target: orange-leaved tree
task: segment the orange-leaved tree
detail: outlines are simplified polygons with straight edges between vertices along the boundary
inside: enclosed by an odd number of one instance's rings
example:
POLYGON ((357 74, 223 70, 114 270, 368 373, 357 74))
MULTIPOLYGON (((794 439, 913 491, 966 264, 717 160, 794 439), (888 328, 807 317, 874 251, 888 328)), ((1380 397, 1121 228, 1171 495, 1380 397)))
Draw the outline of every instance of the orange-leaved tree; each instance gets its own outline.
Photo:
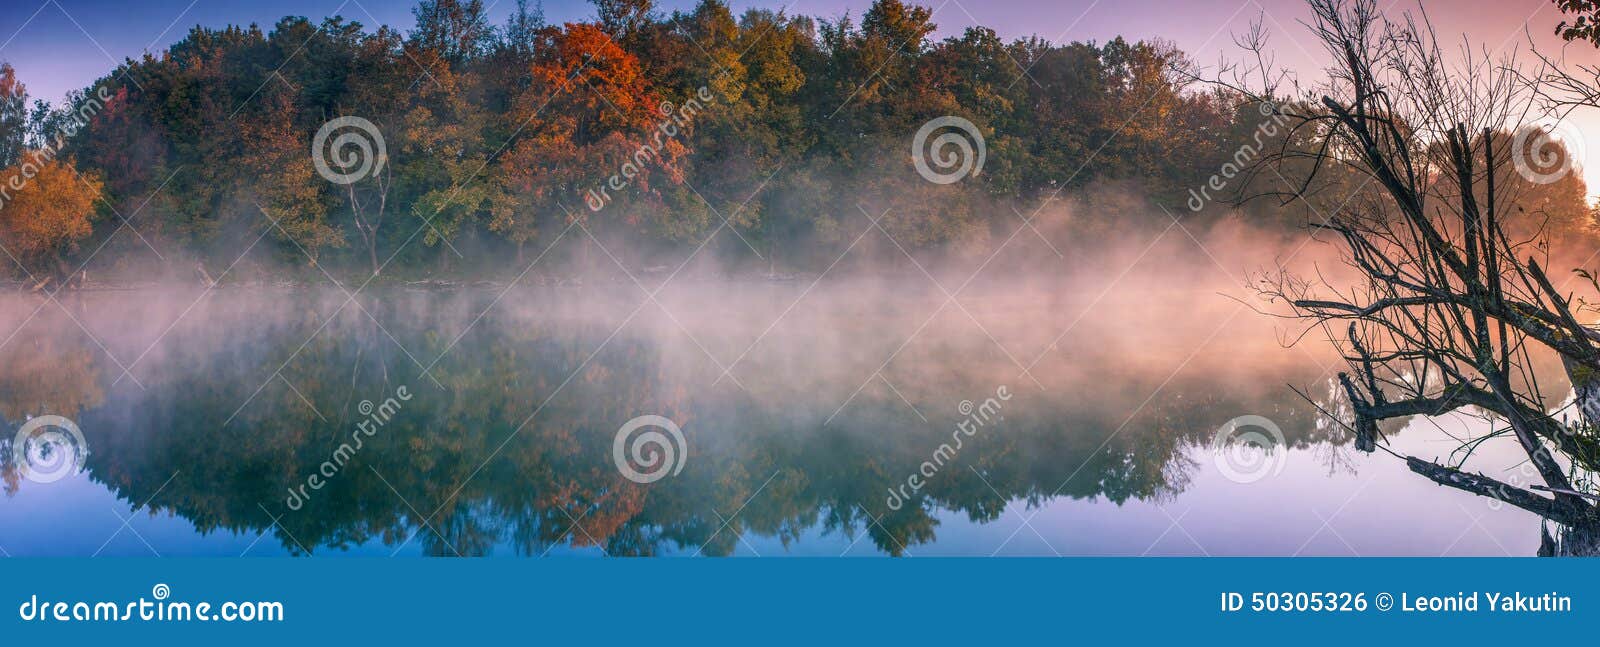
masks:
MULTIPOLYGON (((648 200, 654 192, 653 177, 663 177, 674 184, 683 180, 680 162, 687 149, 672 136, 657 137, 658 124, 665 118, 660 111, 670 109, 651 88, 636 57, 623 49, 596 24, 567 24, 562 31, 552 33, 552 46, 531 65, 531 84, 514 102, 507 121, 519 128, 517 139, 500 161, 500 179, 518 204, 504 213, 490 226, 520 244, 537 233, 539 221, 561 215, 560 206, 572 203, 571 217, 579 218, 589 210, 576 206, 587 201, 583 192, 607 186, 611 175, 627 175, 625 189, 607 188, 604 202, 648 200)), ((599 210, 599 197, 589 207, 599 210)), ((619 213, 636 225, 636 218, 619 213)))
POLYGON ((76 249, 77 244, 92 233, 92 219, 96 205, 101 199, 102 183, 97 174, 79 175, 69 160, 57 160, 36 152, 29 152, 22 163, 0 172, 0 182, 5 183, 4 202, 0 206, 0 244, 25 273, 38 280, 50 277, 64 280, 71 271, 64 258, 76 249))

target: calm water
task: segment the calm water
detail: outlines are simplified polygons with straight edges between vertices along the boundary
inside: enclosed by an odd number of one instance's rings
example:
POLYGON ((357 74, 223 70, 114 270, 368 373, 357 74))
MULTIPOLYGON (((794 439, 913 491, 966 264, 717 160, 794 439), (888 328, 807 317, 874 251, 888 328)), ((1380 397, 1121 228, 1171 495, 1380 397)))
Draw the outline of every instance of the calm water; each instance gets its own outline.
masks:
MULTIPOLYGON (((50 302, 21 295, 0 299, 0 420, 7 467, 0 507, 0 547, 6 555, 829 555, 1532 555, 1539 544, 1537 518, 1430 484, 1390 456, 1356 454, 1339 428, 1320 421, 1289 385, 1328 401, 1331 358, 1315 342, 1284 349, 1271 321, 1211 292, 1104 291, 1098 286, 974 287, 954 302, 913 280, 866 284, 678 281, 651 301, 633 284, 430 292, 375 288, 352 302, 339 290, 240 289, 85 292, 50 302), (47 484, 13 470, 11 436, 28 418, 50 413, 76 420, 86 447, 82 471, 47 484), (624 479, 612 456, 618 428, 640 415, 664 415, 683 431, 682 470, 647 485, 624 479), (1220 425, 1245 414, 1265 417, 1281 428, 1286 448, 1243 456, 1268 466, 1247 483, 1210 446, 1220 425), (954 451, 936 457, 968 414, 1003 386, 1010 397, 954 451), (370 410, 403 387, 406 394, 353 452, 343 452, 370 410), (910 495, 891 506, 891 487, 910 495)), ((1467 420, 1415 420, 1389 430, 1395 448, 1429 458, 1449 456, 1451 428, 1467 420)), ((1472 465, 1490 475, 1518 468, 1514 447, 1490 444, 1472 465)))

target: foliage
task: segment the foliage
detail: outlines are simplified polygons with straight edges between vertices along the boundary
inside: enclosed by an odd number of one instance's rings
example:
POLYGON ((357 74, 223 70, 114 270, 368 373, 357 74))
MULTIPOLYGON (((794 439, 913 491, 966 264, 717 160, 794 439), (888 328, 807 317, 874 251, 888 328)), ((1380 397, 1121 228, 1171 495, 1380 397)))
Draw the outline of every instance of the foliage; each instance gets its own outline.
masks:
POLYGON ((33 150, 16 166, 0 171, 0 177, 17 179, 22 188, 7 192, 11 196, 0 209, 0 246, 28 273, 46 275, 65 270, 63 256, 92 233, 91 219, 101 195, 102 183, 96 176, 80 176, 69 161, 50 159, 33 150))
MULTIPOLYGON (((1035 214, 1058 200, 1108 185, 1137 199, 1119 202, 1133 213, 1083 212, 1055 231, 1057 247, 1092 246, 1098 234, 1133 223, 1166 224, 1163 208, 1190 218, 1242 217, 1288 231, 1338 207, 1362 183, 1354 176, 1328 179, 1326 196, 1273 207, 1182 209, 1185 201, 1258 136, 1264 115, 1238 93, 1192 86, 1187 55, 1163 41, 1055 44, 1035 38, 1007 41, 979 26, 938 41, 928 7, 878 0, 862 16, 820 20, 757 8, 736 15, 720 0, 664 15, 647 0, 598 0, 595 21, 552 26, 524 0, 504 25, 491 24, 481 0, 425 0, 414 9, 416 24, 407 32, 345 20, 285 17, 269 30, 253 27, 195 28, 166 51, 127 61, 75 97, 114 97, 64 144, 81 171, 102 178, 106 201, 167 254, 166 265, 186 267, 191 259, 229 265, 260 236, 275 268, 315 265, 334 272, 425 274, 459 263, 462 273, 521 273, 523 248, 544 249, 576 223, 610 244, 625 265, 648 266, 657 255, 681 259, 721 232, 725 260, 820 272, 869 226, 865 210, 894 238, 858 247, 863 257, 988 252, 1021 224, 1012 213, 1035 214), (320 126, 343 115, 373 122, 388 146, 382 171, 345 186, 321 180, 308 160, 309 145, 320 126), (946 114, 971 120, 983 139, 986 161, 979 172, 948 186, 925 182, 906 155, 920 126, 946 114)), ((0 67, 0 162, 18 155, 23 137, 46 142, 76 106, 26 112, 26 95, 11 69, 0 67)), ((1577 179, 1527 191, 1530 213, 1548 214, 1551 238, 1592 242, 1592 217, 1577 179)), ((114 264, 133 245, 111 246, 95 260, 114 264)), ((1283 190, 1265 178, 1254 178, 1251 191, 1283 190)))
POLYGON ((1568 42, 1579 40, 1586 41, 1600 46, 1600 3, 1593 0, 1554 0, 1559 10, 1564 14, 1571 16, 1571 20, 1564 20, 1558 24, 1555 33, 1568 42))

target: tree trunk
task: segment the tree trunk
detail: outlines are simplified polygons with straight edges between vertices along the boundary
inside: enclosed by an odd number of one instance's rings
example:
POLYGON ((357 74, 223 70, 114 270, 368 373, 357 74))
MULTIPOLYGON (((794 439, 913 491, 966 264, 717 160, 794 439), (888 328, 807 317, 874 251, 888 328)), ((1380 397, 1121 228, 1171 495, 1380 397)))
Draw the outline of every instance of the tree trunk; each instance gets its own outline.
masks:
POLYGON ((75 281, 75 274, 68 264, 59 256, 54 259, 56 266, 54 272, 63 290, 71 288, 75 286, 81 287, 81 281, 75 281))
POLYGON ((1591 428, 1599 428, 1596 423, 1600 423, 1600 374, 1590 368, 1563 356, 1563 363, 1574 389, 1577 406, 1582 415, 1583 422, 1591 428))
POLYGON ((584 237, 582 248, 580 263, 580 276, 587 276, 591 267, 590 260, 590 250, 593 243, 592 235, 584 237))
POLYGON ((369 259, 371 264, 372 276, 379 276, 381 269, 376 254, 376 246, 375 235, 369 235, 367 238, 367 247, 369 254, 369 259))
POLYGON ((1537 555, 1541 557, 1589 557, 1600 556, 1600 528, 1592 527, 1575 527, 1557 526, 1556 532, 1552 535, 1548 528, 1541 530, 1541 540, 1537 555))

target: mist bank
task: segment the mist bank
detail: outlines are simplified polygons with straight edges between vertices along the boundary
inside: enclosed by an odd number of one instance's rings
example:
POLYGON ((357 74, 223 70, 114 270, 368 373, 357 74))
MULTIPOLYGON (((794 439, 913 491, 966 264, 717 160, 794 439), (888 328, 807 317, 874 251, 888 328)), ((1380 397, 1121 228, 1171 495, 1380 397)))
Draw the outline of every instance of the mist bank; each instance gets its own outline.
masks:
MULTIPOLYGON (((421 291, 382 287, 351 297, 336 288, 208 290, 193 286, 143 290, 75 291, 36 311, 37 295, 0 295, 0 327, 16 335, 0 347, 0 422, 8 427, 35 415, 68 415, 85 430, 89 476, 121 496, 191 521, 201 532, 259 533, 270 526, 263 504, 310 550, 406 538, 405 499, 437 506, 447 538, 418 535, 430 554, 484 553, 483 537, 514 534, 528 555, 569 540, 617 554, 651 554, 690 542, 711 542, 720 523, 707 513, 767 492, 739 522, 764 535, 829 523, 871 532, 885 552, 932 541, 941 509, 993 521, 1013 499, 1160 500, 1182 491, 1199 466, 1187 459, 1224 422, 1245 412, 1272 414, 1295 447, 1340 441, 1339 428, 1322 425, 1283 383, 1320 388, 1319 350, 1278 347, 1269 322, 1242 314, 1237 303, 1212 292, 1232 285, 1179 230, 1125 248, 1121 264, 1073 279, 979 278, 953 300, 928 278, 855 276, 813 284, 676 279, 661 289, 532 286, 510 290, 421 291), (692 455, 681 476, 648 488, 624 479, 612 466, 611 444, 620 424, 647 411, 681 424, 692 455), (1000 420, 964 446, 938 482, 891 511, 883 496, 950 437, 965 400, 981 401, 1003 386, 1011 394, 1000 420), (339 476, 293 511, 281 502, 350 438, 363 400, 379 402, 402 387, 411 396, 339 476), (591 510, 582 540, 552 522, 574 504, 591 510), (883 525, 870 531, 857 511, 863 506, 883 525), (1081 464, 1080 477, 1063 485, 1066 472, 1081 464)), ((36 487, 13 474, 2 474, 12 494, 36 487)), ((738 544, 719 540, 705 552, 726 555, 738 544)))
MULTIPOLYGON (((1044 206, 1025 209, 998 206, 984 214, 988 222, 944 246, 920 248, 907 243, 886 214, 865 215, 866 205, 830 226, 834 242, 787 250, 810 255, 804 263, 757 253, 749 239, 730 228, 714 230, 698 243, 663 244, 626 232, 597 232, 575 225, 515 263, 515 254, 468 234, 451 245, 451 264, 400 265, 375 277, 365 267, 336 262, 298 263, 267 245, 262 235, 234 256, 213 258, 167 248, 149 247, 128 229, 121 229, 76 271, 72 289, 158 289, 187 286, 221 289, 335 286, 352 292, 381 286, 438 289, 646 286, 691 282, 869 283, 875 280, 938 284, 953 292, 971 283, 1000 282, 1056 287, 1098 280, 1110 285, 1118 272, 1136 263, 1164 262, 1172 271, 1157 287, 1164 293, 1198 289, 1206 296, 1221 291, 1238 298, 1254 298, 1254 291, 1242 290, 1254 274, 1285 269, 1335 271, 1339 261, 1329 246, 1307 235, 1305 228, 1258 224, 1235 210, 1198 217, 1165 213, 1131 194, 1124 185, 1110 184, 1081 194, 1066 195, 1044 206), (1206 274, 1219 269, 1230 278, 1227 285, 1195 285, 1193 269, 1203 266, 1206 274), (123 246, 143 248, 126 257, 110 251, 123 246)), ((36 288, 47 274, 14 274, 0 283, 23 289, 36 288)), ((60 284, 46 283, 49 292, 60 284)))
MULTIPOLYGON (((1253 311, 1245 275, 1252 266, 1330 262, 1328 245, 1283 241, 1231 225, 1201 230, 1174 224, 1107 235, 1095 254, 1056 254, 1030 231, 1011 242, 1032 267, 1005 266, 979 257, 790 281, 729 281, 708 269, 580 285, 465 285, 459 290, 414 290, 387 284, 352 294, 332 285, 211 290, 195 285, 0 297, 0 426, 10 429, 30 416, 63 415, 77 421, 88 439, 87 476, 123 499, 187 520, 199 532, 256 536, 274 527, 283 550, 324 554, 366 544, 422 543, 426 554, 544 553, 553 547, 602 547, 609 554, 734 553, 742 533, 790 538, 819 527, 866 533, 879 551, 900 555, 959 532, 956 518, 985 524, 1053 502, 1165 503, 1197 488, 1212 468, 1217 430, 1242 415, 1265 416, 1281 430, 1286 448, 1336 470, 1352 469, 1349 432, 1317 411, 1344 412, 1332 373, 1338 355, 1316 336, 1286 348, 1295 331, 1253 311), (681 425, 691 455, 681 475, 646 487, 625 479, 611 462, 617 428, 643 412, 666 416, 681 425), (290 509, 284 499, 352 439, 365 401, 382 402, 402 387, 411 395, 329 485, 290 509), (1010 394, 996 420, 965 440, 929 485, 890 505, 885 498, 956 434, 966 402, 982 402, 1002 387, 1010 394), (407 501, 433 512, 441 533, 417 532, 407 501), (709 513, 749 504, 732 527, 709 513), (588 511, 579 534, 566 515, 574 505, 588 511)), ((25 496, 41 487, 2 471, 7 496, 25 496)), ((1412 435, 1396 422, 1384 430, 1398 439, 1412 435)))
MULTIPOLYGON (((927 278, 848 276, 815 284, 676 279, 651 296, 639 288, 539 287, 448 291, 378 288, 351 297, 337 288, 207 290, 197 287, 71 292, 43 309, 32 295, 0 295, 0 331, 16 331, 0 348, 0 423, 8 429, 31 416, 60 414, 78 421, 88 442, 88 476, 120 497, 190 521, 199 532, 256 535, 281 523, 284 550, 329 553, 372 541, 398 548, 415 522, 405 500, 432 513, 445 534, 417 533, 428 554, 482 554, 510 536, 517 554, 541 555, 553 545, 602 546, 608 554, 657 554, 706 544, 706 554, 731 554, 740 544, 709 511, 736 508, 761 492, 738 521, 737 531, 788 537, 819 525, 868 532, 878 549, 895 555, 959 530, 954 518, 989 523, 1055 500, 1122 504, 1171 502, 1212 469, 1212 442, 1220 426, 1243 415, 1265 416, 1281 429, 1287 448, 1313 455, 1330 469, 1351 469, 1350 435, 1315 409, 1339 410, 1335 353, 1314 341, 1282 347, 1277 324, 1219 292, 1241 289, 1188 235, 1175 227, 1162 237, 1120 244, 1098 271, 1025 280, 980 277, 953 299, 927 278), (617 427, 642 412, 667 416, 681 425, 691 454, 681 475, 646 487, 623 478, 610 462, 617 427), (1002 387, 1010 394, 997 418, 965 442, 931 484, 891 508, 884 498, 957 431, 965 401, 982 402, 1002 387), (403 387, 410 396, 337 477, 294 510, 283 501, 359 428, 362 401, 381 402, 403 387), (572 532, 564 509, 583 506, 585 533, 572 532)), ((0 472, 11 496, 40 491, 33 482, 0 472)), ((1291 250, 1226 247, 1211 251, 1218 259, 1291 250)))

